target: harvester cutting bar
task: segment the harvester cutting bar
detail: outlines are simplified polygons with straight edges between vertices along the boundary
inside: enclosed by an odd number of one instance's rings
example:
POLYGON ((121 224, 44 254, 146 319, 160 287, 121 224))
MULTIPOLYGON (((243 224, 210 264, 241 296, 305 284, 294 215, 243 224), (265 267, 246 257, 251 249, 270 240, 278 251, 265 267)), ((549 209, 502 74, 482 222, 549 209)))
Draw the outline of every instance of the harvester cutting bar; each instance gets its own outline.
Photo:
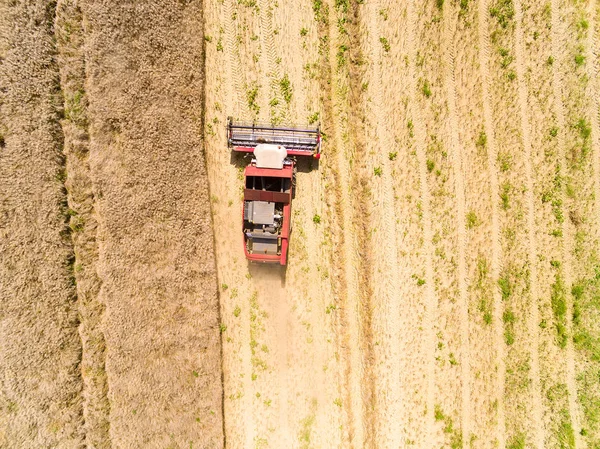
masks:
POLYGON ((228 145, 236 151, 247 152, 253 152, 255 147, 260 144, 273 144, 285 146, 288 155, 311 156, 318 158, 320 157, 321 144, 321 136, 319 127, 312 128, 290 127, 280 127, 267 124, 246 123, 240 122, 235 123, 231 118, 228 118, 228 145))

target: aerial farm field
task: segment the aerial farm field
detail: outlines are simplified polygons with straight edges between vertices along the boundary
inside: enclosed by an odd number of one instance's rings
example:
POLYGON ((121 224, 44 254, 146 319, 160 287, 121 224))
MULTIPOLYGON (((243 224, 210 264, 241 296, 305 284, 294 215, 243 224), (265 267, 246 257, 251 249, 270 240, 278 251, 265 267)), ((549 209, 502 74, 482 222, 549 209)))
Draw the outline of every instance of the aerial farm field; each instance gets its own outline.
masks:
POLYGON ((596 0, 149 0, 0 1, 0 448, 441 448, 600 448, 600 3, 596 0), (242 202, 244 158, 227 149, 226 118, 277 124, 322 124, 323 158, 299 161, 288 266, 249 265, 242 250, 242 202))

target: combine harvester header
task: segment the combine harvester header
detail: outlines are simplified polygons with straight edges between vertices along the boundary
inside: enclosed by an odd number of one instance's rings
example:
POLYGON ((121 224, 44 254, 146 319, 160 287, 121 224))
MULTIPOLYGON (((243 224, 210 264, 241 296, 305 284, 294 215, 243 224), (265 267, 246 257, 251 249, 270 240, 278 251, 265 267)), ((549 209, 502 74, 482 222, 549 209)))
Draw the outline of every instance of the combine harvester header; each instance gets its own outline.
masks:
POLYGON ((253 152, 257 145, 262 144, 271 144, 280 145, 286 148, 288 156, 312 156, 319 160, 321 152, 321 136, 319 126, 315 127, 280 127, 268 124, 262 124, 239 122, 234 122, 229 116, 228 121, 228 144, 234 151, 245 152, 253 152))
POLYGON ((244 171, 243 225, 244 251, 247 259, 254 262, 286 264, 291 226, 291 206, 294 193, 296 166, 295 159, 288 156, 308 156, 319 159, 321 152, 321 136, 319 128, 281 127, 270 125, 235 122, 229 117, 227 122, 228 146, 235 152, 253 153, 253 158, 244 171))

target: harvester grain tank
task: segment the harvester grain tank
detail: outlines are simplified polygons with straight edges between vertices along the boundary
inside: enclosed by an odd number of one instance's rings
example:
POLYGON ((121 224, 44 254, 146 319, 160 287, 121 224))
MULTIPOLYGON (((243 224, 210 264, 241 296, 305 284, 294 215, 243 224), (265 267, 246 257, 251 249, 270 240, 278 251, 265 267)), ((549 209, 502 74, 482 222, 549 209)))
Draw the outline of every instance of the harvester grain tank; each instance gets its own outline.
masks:
POLYGON ((234 151, 252 154, 252 159, 244 170, 243 225, 244 253, 247 259, 254 262, 271 263, 286 265, 291 227, 291 211, 295 179, 297 156, 320 158, 321 150, 321 136, 319 127, 299 127, 237 122, 228 117, 227 128, 228 146, 234 151))

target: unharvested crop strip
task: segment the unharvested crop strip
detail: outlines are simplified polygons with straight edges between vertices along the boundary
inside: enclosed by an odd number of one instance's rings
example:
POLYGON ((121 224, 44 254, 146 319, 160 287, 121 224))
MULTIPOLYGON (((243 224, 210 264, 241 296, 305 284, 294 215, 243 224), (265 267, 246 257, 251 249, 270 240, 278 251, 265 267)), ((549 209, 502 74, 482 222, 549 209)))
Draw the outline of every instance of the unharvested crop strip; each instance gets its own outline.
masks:
POLYGON ((54 30, 57 4, 44 0, 23 3, 7 2, 0 3, 0 135, 0 351, 0 447, 80 447, 84 444, 83 409, 81 402, 81 343, 78 333, 77 295, 74 277, 74 252, 68 225, 70 213, 67 202, 64 144, 65 138, 60 125, 62 107, 54 30))
MULTIPOLYGON (((495 280, 500 278, 500 262, 502 258, 502 249, 500 243, 498 204, 497 196, 499 192, 499 184, 496 164, 497 153, 491 105, 489 64, 490 52, 490 40, 487 32, 488 26, 487 16, 488 12, 488 0, 478 0, 478 47, 479 63, 482 80, 484 127, 487 138, 488 172, 490 177, 492 214, 492 237, 493 243, 492 247, 491 276, 495 280)), ((494 305, 493 319, 497 374, 495 397, 497 401, 497 430, 496 435, 499 449, 506 447, 505 437, 506 430, 504 396, 506 367, 504 359, 505 355, 502 319, 503 311, 502 300, 499 289, 495 288, 493 293, 494 305)))
POLYGON ((471 432, 471 393, 469 343, 469 318, 465 255, 466 233, 465 191, 462 158, 458 132, 458 122, 456 114, 455 57, 454 41, 455 23, 451 23, 450 19, 451 15, 449 9, 450 3, 446 2, 444 6, 444 39, 446 50, 445 70, 447 75, 445 80, 448 100, 450 141, 450 151, 453 159, 454 189, 457 205, 458 263, 457 271, 459 295, 461 360, 461 430, 464 438, 470 438, 471 432))
POLYGON ((435 400, 434 396, 435 384, 435 366, 434 362, 435 342, 433 327, 434 323, 433 316, 435 312, 437 301, 434 286, 434 272, 432 259, 433 255, 432 232, 430 201, 430 195, 427 178, 425 139, 425 128, 420 109, 414 106, 417 89, 416 74, 417 53, 416 34, 414 27, 418 20, 415 10, 415 1, 410 1, 408 5, 408 25, 407 30, 409 46, 408 55, 410 67, 409 65, 409 104, 413 107, 410 112, 414 125, 415 140, 417 149, 417 156, 419 167, 420 193, 422 208, 422 214, 425 254, 425 270, 426 280, 425 285, 426 293, 425 308, 423 322, 425 337, 425 349, 424 353, 429 355, 426 361, 426 371, 425 376, 427 380, 426 395, 426 414, 427 434, 423 441, 428 441, 435 435, 434 422, 434 412, 435 400))
MULTIPOLYGON (((559 15, 560 5, 559 0, 552 0, 551 4, 552 36, 552 53, 557 60, 552 66, 552 81, 554 101, 554 110, 558 132, 558 148, 561 171, 567 171, 567 164, 566 125, 562 94, 564 88, 560 74, 560 61, 562 61, 559 43, 564 33, 559 15)), ((573 341, 573 295, 566 294, 566 331, 567 335, 566 348, 566 381, 568 400, 569 416, 575 439, 575 447, 580 446, 579 438, 580 428, 576 401, 577 395, 577 386, 575 376, 575 367, 573 341)), ((561 227, 563 236, 562 251, 563 260, 562 265, 565 287, 567 292, 571 292, 572 284, 572 277, 571 256, 573 249, 573 233, 568 219, 563 219, 561 227)), ((563 187, 562 198, 563 217, 568 217, 568 211, 566 205, 569 200, 563 187)))
POLYGON ((535 213, 534 190, 531 145, 529 123, 527 112, 527 89, 525 83, 525 63, 523 53, 524 36, 522 30, 522 10, 520 0, 513 0, 515 12, 515 32, 516 74, 518 86, 518 98, 520 113, 521 128, 524 150, 524 158, 527 193, 526 191, 527 215, 528 251, 528 262, 530 273, 530 299, 531 303, 529 316, 527 321, 531 342, 530 350, 531 362, 531 375, 533 410, 534 442, 537 448, 542 449, 545 441, 542 414, 543 407, 541 397, 539 358, 539 346, 538 325, 539 321, 537 275, 537 253, 535 231, 535 213))

